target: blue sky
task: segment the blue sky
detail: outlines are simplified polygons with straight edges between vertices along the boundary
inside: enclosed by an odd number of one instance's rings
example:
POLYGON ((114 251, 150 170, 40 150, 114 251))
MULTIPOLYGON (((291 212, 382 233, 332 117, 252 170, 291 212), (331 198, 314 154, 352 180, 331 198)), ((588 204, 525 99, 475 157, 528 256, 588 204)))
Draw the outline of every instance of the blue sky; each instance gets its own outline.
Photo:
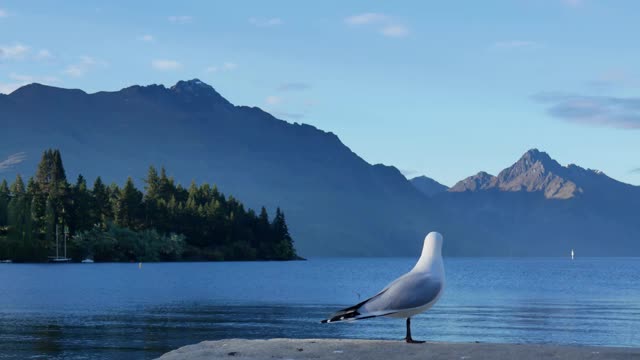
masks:
POLYGON ((169 86, 182 79, 199 78, 213 86, 234 104, 258 106, 289 122, 304 122, 337 134, 345 144, 369 162, 395 165, 409 177, 425 174, 447 185, 482 170, 495 174, 517 160, 529 147, 544 150, 564 165, 570 163, 601 170, 618 180, 640 185, 640 49, 638 45, 640 2, 599 0, 423 1, 404 2, 342 1, 305 2, 295 1, 203 1, 199 2, 49 1, 0 1, 0 92, 7 93, 26 83, 37 82, 89 91, 116 90, 130 85, 160 83, 169 86))

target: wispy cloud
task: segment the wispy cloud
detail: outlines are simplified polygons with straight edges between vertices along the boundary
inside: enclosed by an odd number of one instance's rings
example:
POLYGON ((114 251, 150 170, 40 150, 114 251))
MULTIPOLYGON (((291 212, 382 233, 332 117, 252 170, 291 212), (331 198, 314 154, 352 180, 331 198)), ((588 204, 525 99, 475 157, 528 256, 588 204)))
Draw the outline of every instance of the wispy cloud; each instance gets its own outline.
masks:
POLYGON ((194 20, 192 16, 184 15, 174 15, 168 17, 168 21, 175 24, 185 24, 190 23, 194 20))
POLYGON ((386 14, 380 13, 369 12, 367 13, 357 14, 345 18, 344 22, 348 25, 356 27, 368 26, 377 28, 380 34, 387 37, 399 38, 408 36, 410 32, 409 28, 393 17, 386 14))
POLYGON ((225 62, 222 67, 223 69, 229 71, 234 70, 238 68, 238 66, 236 63, 232 62, 225 62))
POLYGON ((221 71, 226 71, 224 72, 232 71, 236 70, 238 68, 238 64, 237 64, 233 62, 225 62, 221 65, 211 65, 205 68, 205 73, 210 74, 215 73, 221 71))
POLYGON ((300 91, 307 90, 311 88, 311 85, 307 83, 301 82, 287 82, 289 83, 284 83, 278 86, 277 90, 280 91, 300 91))
POLYGON ((570 7, 578 7, 582 5, 583 5, 584 1, 582 0, 561 0, 564 4, 570 7))
POLYGON ((29 47, 19 43, 12 45, 0 45, 0 60, 18 60, 22 59, 29 53, 30 49, 29 47))
POLYGON ((265 98, 265 103, 269 105, 277 105, 282 103, 283 102, 283 98, 279 96, 271 95, 272 96, 267 96, 266 100, 265 98))
POLYGON ((144 34, 137 37, 137 40, 145 42, 153 42, 155 39, 152 35, 148 34, 144 34))
POLYGON ((102 60, 94 58, 90 56, 81 56, 80 61, 74 64, 69 65, 63 72, 65 74, 72 77, 81 77, 85 75, 90 71, 97 68, 103 68, 109 65, 108 63, 102 60))
POLYGON ((0 8, 0 19, 3 18, 5 18, 9 16, 9 15, 8 11, 2 8, 0 8))
POLYGON ((420 173, 416 170, 410 169, 399 169, 402 174, 408 179, 413 177, 420 173))
POLYGON ((49 50, 45 49, 40 49, 35 56, 35 59, 38 60, 48 60, 53 58, 53 55, 49 50))
POLYGON ((408 35, 409 35, 409 30, 406 26, 397 24, 395 25, 388 25, 382 28, 380 31, 382 34, 388 37, 404 37, 408 35))
POLYGON ((161 71, 169 71, 178 70, 182 68, 182 64, 179 62, 174 60, 162 59, 156 59, 151 62, 151 65, 153 69, 161 71))
POLYGON ((277 17, 271 18, 258 18, 252 17, 250 18, 249 19, 249 23, 255 26, 260 27, 271 27, 276 26, 284 24, 283 23, 282 19, 277 17))
POLYGON ((534 100, 541 103, 548 104, 547 113, 553 117, 563 120, 584 125, 603 126, 625 129, 640 129, 640 98, 627 98, 608 96, 601 96, 579 95, 549 92, 543 92, 533 96, 534 100))
POLYGON ((492 48, 501 50, 510 49, 532 49, 540 47, 540 44, 534 41, 524 40, 507 40, 505 41, 498 41, 493 44, 492 48))
POLYGON ((637 85, 637 80, 634 76, 623 70, 618 69, 614 69, 603 73, 593 80, 586 82, 588 86, 596 90, 609 90, 614 88, 621 87, 632 86, 637 85))
POLYGON ((33 76, 14 73, 12 73, 8 75, 10 79, 27 83, 32 83, 36 82, 40 83, 49 84, 58 82, 60 80, 56 77, 52 76, 33 76))
POLYGON ((636 168, 635 168, 630 171, 630 173, 636 174, 640 174, 640 167, 636 168))
POLYGON ((10 169, 14 166, 21 163, 27 159, 27 154, 24 152, 20 152, 18 153, 12 154, 8 156, 5 160, 1 161, 0 162, 0 172, 6 171, 10 169))
POLYGON ((296 120, 300 120, 304 118, 306 114, 301 113, 297 113, 282 111, 277 111, 273 113, 273 114, 278 117, 283 119, 296 120))
POLYGON ((389 21, 389 16, 379 13, 363 13, 361 14, 353 15, 345 18, 345 22, 350 25, 363 25, 374 24, 385 23, 389 21))

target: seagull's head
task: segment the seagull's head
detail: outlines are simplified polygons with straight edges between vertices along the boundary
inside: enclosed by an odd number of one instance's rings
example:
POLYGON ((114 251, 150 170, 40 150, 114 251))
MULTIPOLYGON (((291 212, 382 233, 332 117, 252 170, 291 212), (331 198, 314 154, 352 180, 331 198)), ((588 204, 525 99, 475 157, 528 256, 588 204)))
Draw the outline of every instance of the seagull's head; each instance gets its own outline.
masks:
POLYGON ((440 233, 436 232, 431 232, 425 237, 422 254, 422 257, 426 256, 433 257, 437 256, 440 257, 442 251, 443 237, 440 233))

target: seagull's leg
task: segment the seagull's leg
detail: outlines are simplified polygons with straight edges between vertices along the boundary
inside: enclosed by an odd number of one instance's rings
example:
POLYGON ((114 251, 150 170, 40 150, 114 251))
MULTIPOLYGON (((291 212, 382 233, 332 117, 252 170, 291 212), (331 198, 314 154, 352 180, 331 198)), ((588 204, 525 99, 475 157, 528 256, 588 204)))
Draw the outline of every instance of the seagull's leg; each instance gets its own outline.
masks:
POLYGON ((410 318, 407 318, 406 325, 406 334, 405 341, 408 343, 423 343, 426 341, 417 341, 412 339, 410 325, 410 318))

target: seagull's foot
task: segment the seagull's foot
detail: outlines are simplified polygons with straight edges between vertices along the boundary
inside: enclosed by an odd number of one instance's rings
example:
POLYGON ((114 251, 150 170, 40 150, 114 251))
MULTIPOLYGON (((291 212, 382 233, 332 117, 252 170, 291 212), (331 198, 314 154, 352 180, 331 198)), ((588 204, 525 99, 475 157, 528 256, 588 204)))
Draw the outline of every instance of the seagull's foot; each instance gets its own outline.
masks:
POLYGON ((413 340, 412 338, 411 338, 405 338, 406 343, 417 344, 421 344, 426 342, 424 341, 413 340))

